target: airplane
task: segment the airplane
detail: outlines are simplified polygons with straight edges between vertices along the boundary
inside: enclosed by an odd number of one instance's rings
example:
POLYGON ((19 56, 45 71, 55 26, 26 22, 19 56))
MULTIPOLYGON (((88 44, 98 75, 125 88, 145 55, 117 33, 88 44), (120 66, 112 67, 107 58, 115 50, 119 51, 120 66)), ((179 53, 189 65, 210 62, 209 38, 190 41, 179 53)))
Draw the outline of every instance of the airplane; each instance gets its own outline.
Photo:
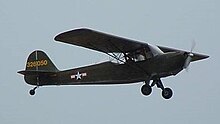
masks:
POLYGON ((165 99, 169 99, 172 97, 173 93, 172 89, 164 86, 161 80, 162 78, 170 76, 174 76, 183 70, 188 68, 191 62, 192 62, 208 58, 210 56, 191 52, 195 46, 195 43, 192 47, 191 51, 186 51, 162 46, 158 46, 117 36, 86 28, 79 28, 68 31, 63 32, 55 36, 54 40, 60 42, 78 46, 105 53, 117 61, 107 61, 83 67, 60 71, 57 68, 46 54, 46 53, 40 50, 35 50, 28 56, 25 70, 19 71, 17 72, 23 75, 26 83, 30 85, 34 85, 35 87, 29 91, 29 95, 35 95, 35 90, 41 86, 62 85, 116 85, 138 83, 143 82, 143 85, 140 90, 144 96, 149 96, 152 91, 152 87, 156 85, 156 87, 162 90, 162 97, 165 99))

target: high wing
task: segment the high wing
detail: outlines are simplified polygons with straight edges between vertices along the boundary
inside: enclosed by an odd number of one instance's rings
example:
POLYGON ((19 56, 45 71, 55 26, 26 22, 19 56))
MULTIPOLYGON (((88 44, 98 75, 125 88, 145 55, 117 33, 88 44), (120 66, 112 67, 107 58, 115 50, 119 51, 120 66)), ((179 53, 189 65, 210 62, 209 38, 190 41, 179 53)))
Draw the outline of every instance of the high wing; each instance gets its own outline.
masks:
MULTIPOLYGON (((79 29, 71 30, 57 35, 54 39, 57 41, 83 47, 102 52, 107 53, 132 53, 138 50, 143 49, 147 52, 149 52, 149 51, 153 53, 155 49, 157 53, 159 51, 153 47, 149 44, 140 42, 133 40, 128 39, 116 36, 85 28, 81 28, 79 29)), ((189 53, 189 52, 182 50, 160 46, 157 46, 161 51, 165 53, 168 52, 178 52, 189 53)), ((192 54, 195 56, 193 56, 191 61, 194 61, 204 59, 209 57, 210 56, 194 53, 192 54)))
MULTIPOLYGON (((182 50, 172 48, 161 46, 156 46, 164 52, 164 53, 169 52, 180 52, 189 53, 189 52, 182 50)), ((191 62, 204 59, 209 57, 209 56, 201 54, 195 53, 193 53, 193 56, 191 62)))
POLYGON ((75 45, 80 46, 98 51, 106 53, 126 53, 133 52, 139 49, 147 47, 148 49, 148 44, 120 37, 92 30, 91 29, 81 28, 82 29, 77 29, 65 32, 58 35, 54 38, 56 41, 60 41, 61 42, 75 45))

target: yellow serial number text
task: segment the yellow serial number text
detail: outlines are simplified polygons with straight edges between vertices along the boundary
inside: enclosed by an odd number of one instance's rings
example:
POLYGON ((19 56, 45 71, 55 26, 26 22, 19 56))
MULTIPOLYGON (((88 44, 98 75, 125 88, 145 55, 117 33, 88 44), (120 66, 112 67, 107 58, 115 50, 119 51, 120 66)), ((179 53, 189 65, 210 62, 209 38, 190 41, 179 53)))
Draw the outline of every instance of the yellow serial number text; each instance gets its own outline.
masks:
POLYGON ((27 62, 27 67, 30 68, 35 67, 46 66, 48 64, 47 60, 41 60, 37 61, 27 62))

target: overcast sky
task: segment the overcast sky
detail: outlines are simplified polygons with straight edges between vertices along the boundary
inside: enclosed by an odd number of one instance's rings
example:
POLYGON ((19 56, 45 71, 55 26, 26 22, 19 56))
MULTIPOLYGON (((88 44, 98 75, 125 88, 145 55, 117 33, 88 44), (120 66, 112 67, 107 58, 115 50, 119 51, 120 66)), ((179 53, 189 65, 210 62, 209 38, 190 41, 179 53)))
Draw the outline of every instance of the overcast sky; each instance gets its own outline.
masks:
POLYGON ((35 1, 25 0, 0 0, 0 54, 1 58, 0 69, 0 123, 3 124, 40 124, 62 124, 66 123, 83 124, 159 124, 164 123, 175 124, 198 123, 202 124, 213 123, 219 123, 220 99, 220 83, 218 78, 220 73, 220 60, 219 55, 220 37, 220 4, 219 0, 186 0, 182 1, 174 0, 136 0, 131 2, 127 0, 113 0, 109 1, 97 0, 64 0, 60 1, 48 0, 39 0, 35 1), (110 86, 83 86, 41 87, 33 98, 28 93, 32 87, 24 82, 23 77, 15 72, 24 69, 27 57, 33 50, 38 49, 44 50, 50 57, 60 70, 92 64, 108 59, 106 55, 92 50, 56 42, 53 41, 54 36, 61 32, 80 27, 88 27, 93 29, 152 44, 172 47, 186 50, 190 50, 192 40, 195 39, 196 43, 195 52, 204 53, 210 55, 209 59, 197 62, 191 64, 189 72, 183 71, 176 76, 163 79, 164 85, 173 88, 174 96, 169 100, 164 100, 161 96, 161 91, 154 86, 152 94, 148 97, 144 97, 140 92, 140 88, 142 83, 130 85, 110 86))

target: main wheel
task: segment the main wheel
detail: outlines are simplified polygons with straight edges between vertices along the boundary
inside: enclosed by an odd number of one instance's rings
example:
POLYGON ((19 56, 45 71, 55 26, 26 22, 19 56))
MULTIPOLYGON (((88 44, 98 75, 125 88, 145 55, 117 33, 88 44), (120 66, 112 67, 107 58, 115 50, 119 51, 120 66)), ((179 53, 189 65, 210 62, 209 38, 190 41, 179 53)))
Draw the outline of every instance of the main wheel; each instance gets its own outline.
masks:
POLYGON ((162 92, 162 94, 163 98, 168 99, 170 99, 172 97, 173 93, 171 89, 169 88, 165 88, 162 92))
POLYGON ((30 95, 34 95, 35 94, 35 90, 33 89, 32 88, 29 92, 30 95))
POLYGON ((145 86, 144 84, 141 88, 141 91, 143 95, 147 96, 151 94, 152 90, 151 86, 145 84, 145 86))

